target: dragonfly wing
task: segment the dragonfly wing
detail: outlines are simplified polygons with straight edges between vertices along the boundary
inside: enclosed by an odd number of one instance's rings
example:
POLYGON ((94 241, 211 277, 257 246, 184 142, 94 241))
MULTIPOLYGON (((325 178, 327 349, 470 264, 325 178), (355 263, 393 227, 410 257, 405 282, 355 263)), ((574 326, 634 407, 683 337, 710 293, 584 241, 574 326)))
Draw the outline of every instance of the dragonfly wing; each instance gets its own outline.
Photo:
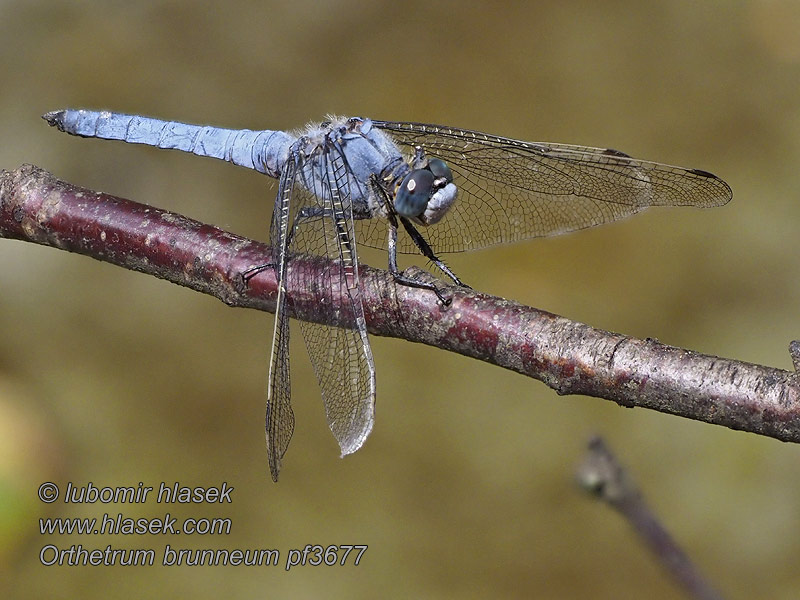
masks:
MULTIPOLYGON (((437 252, 456 252, 530 238, 557 234, 611 222, 631 215, 650 206, 686 206, 709 207, 723 205, 732 198, 731 189, 725 182, 710 173, 635 159, 615 150, 563 144, 525 142, 462 129, 413 123, 373 121, 374 125, 388 132, 399 145, 411 150, 421 146, 427 155, 443 159, 452 170, 459 197, 441 222, 425 229, 426 237, 437 252)), ((379 224, 365 223, 360 234, 366 244, 381 247, 385 244, 379 224)), ((416 252, 414 244, 405 238, 400 249, 404 252, 416 252)))
POLYGON ((321 283, 317 272, 313 282, 297 282, 301 289, 314 289, 320 285, 334 297, 342 296, 341 309, 337 316, 339 326, 335 326, 301 321, 301 327, 314 370, 321 389, 328 424, 344 455, 354 452, 363 445, 373 426, 375 399, 375 369, 367 332, 358 277, 358 268, 347 163, 338 145, 330 141, 321 154, 310 158, 304 166, 304 186, 295 186, 294 199, 300 199, 297 210, 309 209, 296 220, 290 246, 291 253, 327 257, 336 267, 324 270, 321 283))
POLYGON ((297 170, 297 161, 290 158, 286 163, 281 178, 272 218, 270 237, 278 287, 269 374, 266 416, 266 432, 269 466, 273 481, 277 482, 281 465, 281 461, 287 449, 294 431, 294 415, 291 407, 290 386, 289 341, 289 319, 285 286, 288 259, 286 250, 289 227, 289 217, 297 170))

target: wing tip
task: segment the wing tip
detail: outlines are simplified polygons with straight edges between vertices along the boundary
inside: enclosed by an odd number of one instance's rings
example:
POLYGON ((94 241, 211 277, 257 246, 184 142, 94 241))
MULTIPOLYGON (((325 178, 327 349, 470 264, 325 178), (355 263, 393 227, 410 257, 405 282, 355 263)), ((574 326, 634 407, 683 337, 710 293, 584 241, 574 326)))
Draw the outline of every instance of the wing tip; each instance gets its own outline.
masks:
POLYGON ((279 475, 280 468, 279 465, 274 465, 270 464, 270 472, 271 478, 274 483, 278 483, 279 475))
POLYGON ((364 445, 372 430, 374 422, 374 419, 369 419, 362 431, 356 436, 349 439, 345 439, 337 440, 339 443, 341 451, 340 458, 344 458, 346 456, 354 453, 360 449, 364 445))
POLYGON ((733 193, 732 189, 728 183, 719 177, 707 171, 699 169, 691 169, 690 172, 698 176, 706 178, 710 180, 719 187, 721 188, 719 196, 719 202, 714 206, 721 206, 726 204, 731 201, 733 197, 733 193))

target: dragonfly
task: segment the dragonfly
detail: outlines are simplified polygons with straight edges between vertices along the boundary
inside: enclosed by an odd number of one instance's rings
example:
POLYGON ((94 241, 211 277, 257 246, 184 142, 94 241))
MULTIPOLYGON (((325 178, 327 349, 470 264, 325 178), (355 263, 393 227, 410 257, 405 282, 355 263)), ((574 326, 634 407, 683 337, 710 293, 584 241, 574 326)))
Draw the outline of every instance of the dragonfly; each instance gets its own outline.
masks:
POLYGON ((388 251, 389 270, 398 284, 431 290, 445 306, 452 299, 439 285, 406 274, 398 268, 397 253, 420 253, 458 286, 466 286, 439 257, 440 253, 460 252, 524 239, 558 234, 612 222, 653 206, 719 207, 732 200, 731 187, 710 172, 637 159, 617 150, 557 143, 529 142, 458 128, 431 124, 333 116, 295 131, 226 129, 110 112, 66 109, 42 115, 49 124, 72 135, 126 141, 221 159, 279 180, 270 228, 271 262, 252 269, 274 268, 278 285, 268 384, 265 426, 270 474, 276 483, 295 425, 290 396, 289 329, 285 283, 291 257, 300 254, 328 257, 336 266, 325 285, 342 291, 345 306, 336 326, 301 321, 301 328, 322 395, 327 421, 344 457, 362 447, 374 426, 376 378, 359 283, 357 249, 360 244, 388 251))

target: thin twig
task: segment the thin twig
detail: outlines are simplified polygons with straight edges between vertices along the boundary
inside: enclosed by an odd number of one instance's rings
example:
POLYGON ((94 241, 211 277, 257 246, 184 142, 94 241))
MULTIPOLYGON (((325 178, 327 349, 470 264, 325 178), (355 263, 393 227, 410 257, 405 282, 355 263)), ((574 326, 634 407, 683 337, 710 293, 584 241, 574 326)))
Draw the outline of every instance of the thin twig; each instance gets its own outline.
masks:
POLYGON ((582 488, 604 501, 626 518, 640 537, 671 576, 690 593, 692 597, 701 600, 721 600, 722 596, 705 580, 688 557, 661 524, 656 516, 644 501, 641 493, 625 470, 600 437, 595 437, 588 443, 588 451, 577 471, 577 479, 582 488))
MULTIPOLYGON (((540 310, 464 288, 452 288, 453 303, 443 308, 430 291, 395 284, 390 273, 361 265, 359 269, 367 325, 370 333, 423 343, 469 356, 539 379, 561 394, 581 394, 609 399, 625 407, 642 407, 792 442, 800 442, 800 392, 795 373, 664 345, 653 339, 642 340, 604 331, 540 310)), ((274 311, 276 286, 273 269, 266 269, 245 284, 241 274, 251 267, 271 262, 269 246, 169 212, 67 184, 38 168, 27 165, 0 175, 0 237, 29 241, 91 256, 126 268, 147 273, 219 298, 228 305, 274 311)), ((291 311, 295 318, 336 325, 342 302, 338 289, 330 289, 330 271, 336 264, 318 257, 294 256, 290 262, 286 284, 291 311)))

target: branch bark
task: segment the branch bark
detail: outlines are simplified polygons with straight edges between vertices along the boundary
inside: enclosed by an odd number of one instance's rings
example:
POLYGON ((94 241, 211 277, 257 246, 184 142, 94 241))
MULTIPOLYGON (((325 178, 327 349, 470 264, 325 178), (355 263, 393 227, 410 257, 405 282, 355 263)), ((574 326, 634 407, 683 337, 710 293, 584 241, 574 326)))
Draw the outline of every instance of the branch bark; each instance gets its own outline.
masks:
MULTIPOLYGON (((441 308, 432 292, 395 284, 389 273, 362 265, 359 269, 367 325, 371 334, 401 338, 470 356, 540 380, 560 394, 582 394, 611 400, 622 406, 646 408, 792 442, 800 442, 800 385, 794 372, 703 354, 662 344, 654 339, 641 340, 602 330, 514 302, 462 288, 452 288, 453 303, 441 308)), ((241 274, 249 268, 270 262, 270 248, 265 244, 250 240, 174 213, 73 186, 36 167, 27 164, 13 171, 0 171, 0 237, 23 240, 75 252, 164 279, 216 297, 228 305, 275 312, 276 282, 272 269, 264 270, 245 284, 241 274)), ((292 313, 295 318, 335 325, 341 302, 338 291, 325 288, 326 272, 337 265, 318 257, 298 256, 291 260, 286 283, 292 313)), ((800 344, 792 344, 794 360, 800 364, 800 344)))

